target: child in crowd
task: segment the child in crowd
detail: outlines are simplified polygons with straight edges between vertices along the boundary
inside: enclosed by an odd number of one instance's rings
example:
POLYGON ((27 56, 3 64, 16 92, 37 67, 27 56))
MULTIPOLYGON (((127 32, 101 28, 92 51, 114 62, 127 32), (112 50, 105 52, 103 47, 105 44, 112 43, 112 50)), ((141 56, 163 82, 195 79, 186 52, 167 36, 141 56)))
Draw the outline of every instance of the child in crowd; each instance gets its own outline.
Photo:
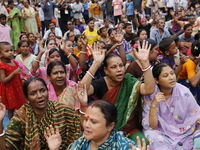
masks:
POLYGON ((198 86, 200 79, 200 72, 199 68, 200 56, 199 58, 200 52, 200 41, 194 41, 192 45, 191 53, 187 62, 184 64, 183 65, 182 71, 180 73, 178 77, 180 77, 179 78, 178 82, 189 88, 191 92, 194 96, 196 99, 198 104, 200 105, 200 96, 199 89, 200 91, 200 86, 198 86))
POLYGON ((24 70, 19 67, 19 63, 15 60, 13 60, 14 52, 10 43, 6 42, 0 42, 0 60, 1 58, 0 67, 0 95, 2 99, 2 102, 5 106, 6 104, 6 109, 8 109, 8 113, 9 119, 11 119, 13 115, 14 109, 16 109, 20 107, 27 102, 23 94, 22 85, 22 80, 20 77, 20 73, 24 70))
POLYGON ((7 42, 9 42, 12 46, 12 42, 10 36, 11 27, 7 25, 7 20, 5 19, 7 19, 6 15, 2 14, 0 14, 0 42, 4 42, 2 41, 7 42))
POLYGON ((171 66, 175 71, 176 77, 181 72, 182 66, 186 61, 186 57, 182 54, 180 53, 181 60, 179 65, 177 66, 176 67, 174 55, 177 54, 178 49, 176 45, 176 44, 173 39, 167 38, 165 38, 160 42, 159 47, 160 49, 164 55, 162 60, 160 61, 163 62, 164 62, 171 66))

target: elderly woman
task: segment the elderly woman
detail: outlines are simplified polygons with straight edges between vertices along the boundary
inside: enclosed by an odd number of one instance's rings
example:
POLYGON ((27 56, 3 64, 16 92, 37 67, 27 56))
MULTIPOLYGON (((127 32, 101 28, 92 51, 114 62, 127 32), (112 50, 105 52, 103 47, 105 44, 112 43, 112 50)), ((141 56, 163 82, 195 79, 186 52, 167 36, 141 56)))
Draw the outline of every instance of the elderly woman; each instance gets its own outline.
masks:
POLYGON ((61 149, 66 149, 70 143, 74 142, 75 139, 79 138, 80 132, 80 117, 71 109, 66 107, 64 104, 53 101, 49 101, 48 90, 45 82, 41 78, 33 77, 35 78, 30 78, 24 83, 23 88, 24 94, 27 99, 29 103, 24 105, 18 110, 17 109, 16 114, 11 120, 7 127, 6 131, 3 130, 2 122, 6 112, 5 106, 0 102, 0 133, 1 131, 0 140, 0 150, 11 150, 30 149, 35 150, 44 149, 48 149, 48 145, 45 139, 44 134, 44 130, 51 125, 59 128, 62 138, 61 149), (5 136, 2 135, 5 133, 5 136))
POLYGON ((105 51, 97 48, 95 48, 93 52, 93 56, 94 60, 92 65, 82 80, 82 83, 87 85, 87 89, 88 95, 94 94, 98 99, 102 99, 106 100, 110 102, 116 106, 118 111, 118 121, 116 125, 116 129, 124 131, 127 137, 131 138, 132 140, 136 141, 136 136, 140 136, 141 138, 145 138, 143 134, 141 133, 140 128, 141 127, 140 122, 140 115, 142 110, 141 105, 140 95, 148 95, 154 93, 154 82, 152 74, 150 68, 149 59, 148 61, 150 47, 146 41, 143 41, 142 47, 138 46, 138 51, 139 52, 135 51, 135 55, 140 61, 144 75, 144 83, 142 83, 137 79, 132 76, 133 75, 127 74, 125 76, 125 68, 121 58, 115 54, 110 54, 105 57, 105 51), (107 76, 93 81, 92 80, 98 68, 101 64, 104 59, 104 70, 107 76))
POLYGON ((155 65, 153 69, 153 75, 157 84, 154 88, 155 92, 153 94, 144 97, 144 105, 143 120, 142 124, 144 128, 144 133, 149 140, 150 144, 150 148, 154 150, 170 150, 181 149, 188 150, 200 148, 200 145, 198 145, 200 124, 200 108, 188 88, 176 82, 176 76, 173 69, 169 65, 165 63, 160 63, 155 65))

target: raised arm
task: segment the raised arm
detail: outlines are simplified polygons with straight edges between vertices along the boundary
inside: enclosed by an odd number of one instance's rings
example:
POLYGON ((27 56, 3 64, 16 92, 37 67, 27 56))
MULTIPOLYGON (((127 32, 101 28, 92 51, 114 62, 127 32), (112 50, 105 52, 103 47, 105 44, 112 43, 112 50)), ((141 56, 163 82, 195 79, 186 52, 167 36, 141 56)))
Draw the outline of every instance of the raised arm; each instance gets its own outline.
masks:
POLYGON ((138 53, 134 48, 134 51, 135 55, 141 64, 143 73, 144 75, 144 83, 141 84, 140 89, 140 94, 145 95, 149 95, 153 93, 155 88, 155 83, 152 73, 150 69, 151 66, 149 62, 149 52, 151 47, 152 46, 148 44, 148 41, 144 41, 143 40, 142 45, 138 44, 138 53))
POLYGON ((138 14, 138 12, 136 8, 134 11, 134 17, 133 21, 134 21, 137 27, 141 26, 140 25, 140 23, 137 16, 138 14))
POLYGON ((85 33, 81 34, 80 39, 81 37, 82 45, 80 55, 79 61, 80 67, 82 70, 86 70, 87 68, 86 63, 86 59, 87 51, 86 53, 87 41, 88 41, 86 36, 83 34, 85 33))
POLYGON ((102 63, 105 57, 105 50, 101 49, 100 48, 101 44, 100 46, 100 43, 94 43, 93 51, 92 55, 93 53, 93 58, 94 60, 91 67, 90 68, 83 78, 82 80, 82 84, 86 84, 87 91, 88 95, 92 95, 94 93, 94 89, 92 85, 91 84, 93 77, 91 76, 95 75, 96 72, 99 67, 102 63))

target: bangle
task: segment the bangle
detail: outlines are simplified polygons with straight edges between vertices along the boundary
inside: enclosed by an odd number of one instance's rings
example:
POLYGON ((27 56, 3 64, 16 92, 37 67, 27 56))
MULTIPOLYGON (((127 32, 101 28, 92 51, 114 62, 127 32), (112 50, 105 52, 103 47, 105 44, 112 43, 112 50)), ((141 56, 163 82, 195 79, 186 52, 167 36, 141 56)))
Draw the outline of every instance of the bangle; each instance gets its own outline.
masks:
POLYGON ((156 107, 158 106, 154 105, 149 106, 151 107, 158 108, 156 107))
POLYGON ((80 52, 80 53, 87 54, 87 52, 81 51, 80 52))
POLYGON ((123 44, 123 42, 119 43, 117 45, 119 46, 123 44))
POLYGON ((5 134, 5 130, 2 131, 4 132, 0 134, 0 137, 4 135, 5 134))
POLYGON ((143 68, 142 69, 143 72, 149 70, 151 67, 151 65, 147 66, 149 67, 143 68))
POLYGON ((81 111, 81 109, 79 109, 79 112, 84 115, 87 114, 85 112, 81 111))
POLYGON ((92 75, 90 71, 87 71, 87 72, 94 80, 94 76, 92 75))
POLYGON ((72 53, 68 53, 70 54, 66 57, 69 58, 70 57, 72 53))
POLYGON ((41 61, 35 58, 34 61, 39 62, 41 61))

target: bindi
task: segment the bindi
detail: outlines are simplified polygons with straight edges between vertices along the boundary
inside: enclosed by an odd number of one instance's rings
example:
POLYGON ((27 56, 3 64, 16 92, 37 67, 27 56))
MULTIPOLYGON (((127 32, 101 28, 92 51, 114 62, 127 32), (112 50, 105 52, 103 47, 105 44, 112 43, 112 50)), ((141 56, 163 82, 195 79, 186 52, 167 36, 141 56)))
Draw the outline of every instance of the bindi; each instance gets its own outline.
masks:
POLYGON ((91 116, 86 116, 87 119, 91 118, 89 117, 91 116))

